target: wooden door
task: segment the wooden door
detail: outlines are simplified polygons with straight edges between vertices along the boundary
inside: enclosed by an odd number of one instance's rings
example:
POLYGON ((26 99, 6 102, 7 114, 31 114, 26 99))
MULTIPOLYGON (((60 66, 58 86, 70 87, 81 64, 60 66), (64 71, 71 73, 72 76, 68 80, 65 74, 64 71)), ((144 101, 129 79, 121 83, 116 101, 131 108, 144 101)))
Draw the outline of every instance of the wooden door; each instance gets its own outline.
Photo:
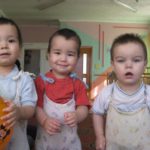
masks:
POLYGON ((80 57, 77 64, 75 71, 80 78, 81 79, 87 84, 89 88, 87 89, 90 90, 91 84, 91 63, 92 59, 91 61, 92 55, 92 48, 90 47, 82 47, 80 50, 80 57))

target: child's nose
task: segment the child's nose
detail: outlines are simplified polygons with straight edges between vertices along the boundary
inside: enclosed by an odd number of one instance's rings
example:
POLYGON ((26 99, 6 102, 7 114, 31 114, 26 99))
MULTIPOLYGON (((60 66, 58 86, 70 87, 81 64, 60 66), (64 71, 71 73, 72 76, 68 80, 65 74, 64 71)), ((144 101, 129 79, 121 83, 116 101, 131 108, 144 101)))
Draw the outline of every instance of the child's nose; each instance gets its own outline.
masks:
POLYGON ((126 67, 132 67, 132 62, 131 61, 127 61, 126 63, 126 67))
POLYGON ((64 55, 61 55, 61 60, 64 61, 68 58, 67 57, 64 53, 64 55))
POLYGON ((3 49, 8 47, 8 45, 6 41, 0 41, 0 49, 3 49))

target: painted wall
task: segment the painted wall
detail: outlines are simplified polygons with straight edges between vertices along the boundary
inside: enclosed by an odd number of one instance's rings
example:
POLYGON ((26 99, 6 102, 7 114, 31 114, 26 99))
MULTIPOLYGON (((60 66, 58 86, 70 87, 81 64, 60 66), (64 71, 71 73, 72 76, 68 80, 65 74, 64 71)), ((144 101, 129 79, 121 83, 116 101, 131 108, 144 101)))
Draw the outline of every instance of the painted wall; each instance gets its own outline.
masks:
MULTIPOLYGON (((149 58, 150 44, 150 25, 148 24, 125 24, 107 23, 79 22, 62 22, 61 24, 61 28, 67 27, 73 29, 78 33, 81 38, 82 42, 82 46, 91 46, 93 49, 92 76, 92 82, 94 82, 97 78, 100 75, 106 71, 110 66, 110 56, 109 52, 113 39, 119 35, 125 33, 136 33, 141 35, 147 45, 148 51, 148 56, 149 58)), ((148 66, 150 66, 150 63, 148 63, 148 66)))
MULTIPOLYGON (((150 24, 131 24, 111 23, 89 22, 62 22, 58 25, 40 25, 36 24, 32 25, 27 24, 25 25, 20 25, 22 34, 23 36, 24 44, 24 48, 30 49, 41 49, 41 55, 42 57, 40 58, 41 66, 40 66, 43 73, 48 69, 48 65, 45 58, 45 54, 47 49, 48 41, 49 38, 52 34, 53 33, 60 28, 66 28, 64 27, 70 28, 74 30, 78 33, 81 38, 82 42, 82 46, 85 46, 92 47, 92 61, 93 59, 91 71, 92 89, 93 89, 99 85, 102 87, 104 86, 105 82, 102 82, 102 79, 110 70, 110 56, 109 52, 113 39, 119 35, 125 33, 136 33, 141 35, 147 46, 148 50, 148 59, 150 60, 150 24)), ((148 67, 150 67, 150 61, 148 63, 148 67)), ((22 62, 23 60, 25 58, 22 58, 22 62)), ((103 80, 104 81, 106 77, 103 80)), ((98 87, 97 90, 99 90, 98 87)))
MULTIPOLYGON (((58 25, 42 24, 30 24, 26 23, 22 24, 21 22, 20 27, 23 39, 23 46, 22 53, 20 59, 21 65, 23 69, 24 67, 24 60, 25 50, 36 50, 40 51, 40 58, 38 58, 40 63, 40 66, 36 66, 40 68, 40 72, 43 73, 45 73, 49 68, 49 66, 46 57, 47 50, 49 37, 56 31, 59 29, 59 23, 58 25)), ((33 73, 37 72, 35 70, 34 72, 35 68, 33 68, 33 73)), ((34 63, 33 61, 32 63, 34 63)))
POLYGON ((59 26, 43 25, 20 25, 20 27, 23 38, 24 43, 48 43, 49 38, 57 29, 58 31, 59 26))

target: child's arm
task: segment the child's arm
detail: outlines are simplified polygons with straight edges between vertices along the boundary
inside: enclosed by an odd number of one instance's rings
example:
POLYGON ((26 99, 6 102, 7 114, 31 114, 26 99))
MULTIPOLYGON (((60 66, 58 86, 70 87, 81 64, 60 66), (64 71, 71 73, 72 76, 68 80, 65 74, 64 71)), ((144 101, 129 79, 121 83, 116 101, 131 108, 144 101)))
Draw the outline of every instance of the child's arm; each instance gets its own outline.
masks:
POLYGON ((5 121, 4 124, 9 128, 11 128, 15 124, 17 120, 26 120, 30 118, 34 115, 35 109, 33 106, 18 106, 12 101, 7 101, 9 100, 5 101, 7 106, 9 106, 2 110, 7 113, 7 114, 1 117, 0 119, 4 120, 5 121))
POLYGON ((42 108, 37 106, 36 111, 36 118, 38 122, 41 126, 42 127, 43 127, 48 134, 53 135, 59 132, 60 132, 61 128, 61 125, 59 121, 54 118, 51 118, 46 115, 42 108))
POLYGON ((105 135, 104 130, 105 126, 104 128, 105 121, 104 116, 95 114, 93 114, 93 121, 94 129, 96 137, 96 150, 105 150, 106 141, 105 140, 105 135))
POLYGON ((75 127, 75 126, 86 118, 88 114, 88 110, 87 106, 77 106, 77 107, 76 111, 72 112, 66 112, 64 115, 64 119, 65 123, 71 127, 75 127))

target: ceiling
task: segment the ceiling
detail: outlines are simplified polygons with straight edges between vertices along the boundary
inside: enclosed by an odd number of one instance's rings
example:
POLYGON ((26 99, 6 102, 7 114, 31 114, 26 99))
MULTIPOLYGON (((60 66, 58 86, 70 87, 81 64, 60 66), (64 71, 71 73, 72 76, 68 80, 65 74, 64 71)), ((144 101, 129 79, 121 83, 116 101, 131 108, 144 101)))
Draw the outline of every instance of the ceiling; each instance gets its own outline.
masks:
POLYGON ((117 3, 116 2, 117 0, 0 0, 0 14, 11 18, 17 20, 25 20, 42 21, 49 20, 70 21, 80 21, 101 22, 118 22, 135 23, 150 23, 150 0, 119 0, 123 3, 129 4, 131 6, 137 10, 132 10, 117 3), (40 8, 40 6, 43 6, 44 8, 40 8))

